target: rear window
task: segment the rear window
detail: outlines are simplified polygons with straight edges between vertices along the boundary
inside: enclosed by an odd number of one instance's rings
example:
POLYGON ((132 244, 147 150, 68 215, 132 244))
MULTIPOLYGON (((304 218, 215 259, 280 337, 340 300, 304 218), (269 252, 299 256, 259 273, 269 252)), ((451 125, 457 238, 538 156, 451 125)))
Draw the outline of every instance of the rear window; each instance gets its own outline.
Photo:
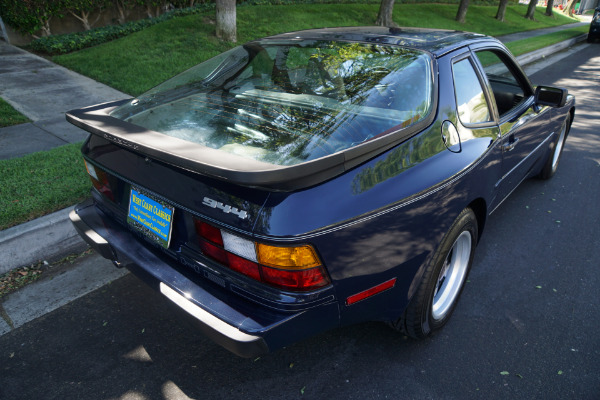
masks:
POLYGON ((262 41, 240 46, 196 66, 112 111, 111 116, 163 134, 260 161, 278 165, 293 165, 342 151, 374 138, 409 126, 426 118, 432 110, 432 70, 430 56, 423 52, 400 47, 369 44, 322 41, 304 41, 284 42, 262 41))

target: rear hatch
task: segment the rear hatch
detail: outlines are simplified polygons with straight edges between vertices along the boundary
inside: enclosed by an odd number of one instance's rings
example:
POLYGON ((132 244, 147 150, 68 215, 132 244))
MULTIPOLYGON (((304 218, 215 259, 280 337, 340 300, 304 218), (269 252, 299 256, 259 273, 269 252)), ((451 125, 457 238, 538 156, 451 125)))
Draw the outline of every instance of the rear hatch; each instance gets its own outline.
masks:
POLYGON ((435 114, 433 63, 431 55, 422 51, 398 46, 318 40, 267 39, 240 46, 196 66, 134 99, 68 112, 69 121, 118 145, 135 150, 156 160, 241 186, 282 191, 292 191, 312 186, 339 175, 405 140, 430 124, 435 114))

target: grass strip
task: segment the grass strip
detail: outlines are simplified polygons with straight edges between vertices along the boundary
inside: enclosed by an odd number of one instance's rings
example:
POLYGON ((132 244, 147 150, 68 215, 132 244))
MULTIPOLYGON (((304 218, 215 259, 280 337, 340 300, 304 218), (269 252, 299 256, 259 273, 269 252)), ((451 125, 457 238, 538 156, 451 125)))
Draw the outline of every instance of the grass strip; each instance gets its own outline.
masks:
POLYGON ((531 38, 519 40, 506 44, 510 51, 516 56, 531 52, 567 40, 577 37, 588 32, 589 28, 588 26, 582 26, 580 27, 572 28, 531 38))
POLYGON ((30 265, 14 269, 4 274, 0 275, 0 299, 41 278, 43 274, 50 273, 50 280, 53 274, 60 273, 61 267, 71 265, 78 261, 83 257, 90 255, 94 250, 88 249, 80 253, 71 254, 51 264, 44 260, 36 262, 30 265))
MULTIPOLYGON (((234 43, 221 43, 214 35, 214 12, 208 12, 169 20, 117 40, 69 54, 52 57, 54 62, 134 96, 141 94, 159 83, 205 60, 233 47, 234 43)), ((250 40, 283 32, 320 27, 373 25, 379 5, 375 4, 346 4, 342 6, 329 4, 299 4, 299 5, 239 7, 237 11, 238 42, 243 43, 250 40)), ((523 31, 549 27, 578 21, 557 13, 553 18, 545 16, 543 6, 536 10, 536 21, 525 20, 526 5, 508 6, 506 13, 506 22, 497 21, 494 17, 497 10, 496 6, 470 6, 466 25, 462 25, 454 20, 457 8, 456 4, 399 4, 394 9, 395 21, 398 25, 471 31, 497 36, 523 31)))
POLYGON ((33 282, 41 277, 43 270, 42 271, 43 262, 38 262, 38 263, 12 270, 4 274, 0 275, 0 299, 5 296, 16 291, 22 287, 26 286, 28 284, 33 282))
POLYGON ((8 103, 0 98, 0 128, 30 122, 30 120, 26 117, 17 111, 8 103))
POLYGON ((70 144, 47 151, 35 153, 19 158, 4 160, 0 160, 0 174, 2 181, 0 188, 0 230, 16 225, 67 207, 89 196, 91 185, 90 181, 86 174, 80 151, 81 144, 70 144))

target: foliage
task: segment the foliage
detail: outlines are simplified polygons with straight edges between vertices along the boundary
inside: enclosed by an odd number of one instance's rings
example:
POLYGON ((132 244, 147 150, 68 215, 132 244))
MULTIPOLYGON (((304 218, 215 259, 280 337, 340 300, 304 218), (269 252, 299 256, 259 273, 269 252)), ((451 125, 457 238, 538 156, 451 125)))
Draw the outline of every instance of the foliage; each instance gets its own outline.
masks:
POLYGON ((34 281, 40 278, 42 274, 42 268, 43 262, 41 262, 33 265, 12 270, 0 276, 0 299, 5 296, 34 281))
POLYGON ((199 2, 191 0, 71 0, 0 0, 0 14, 6 24, 23 34, 34 34, 41 29, 46 37, 50 34, 49 21, 53 16, 61 17, 67 14, 72 14, 82 22, 86 30, 90 29, 93 24, 88 19, 90 13, 110 7, 116 8, 119 15, 120 22, 125 22, 126 12, 136 6, 140 6, 145 8, 149 17, 156 17, 173 7, 184 8, 193 5, 199 8, 206 8, 208 1, 199 2))
POLYGON ((18 31, 25 34, 32 34, 40 30, 46 35, 50 35, 49 24, 51 17, 61 15, 62 10, 63 0, 0 0, 0 9, 3 20, 18 31))
POLYGON ((192 8, 178 9, 165 13, 158 17, 133 21, 120 25, 113 25, 92 29, 88 31, 42 37, 32 42, 28 47, 32 50, 41 53, 52 55, 69 53, 75 51, 105 43, 141 30, 161 22, 177 17, 200 13, 205 11, 214 7, 214 4, 203 4, 192 8))
POLYGON ((34 263, 30 265, 17 268, 0 275, 0 299, 41 278, 43 274, 50 272, 49 279, 52 279, 52 275, 60 272, 60 267, 64 265, 71 265, 79 261, 81 258, 92 254, 93 250, 90 248, 80 253, 71 254, 51 264, 44 260, 34 263))
POLYGON ((36 17, 28 10, 26 2, 19 0, 0 0, 0 14, 4 22, 22 33, 32 33, 39 30, 39 23, 36 17))

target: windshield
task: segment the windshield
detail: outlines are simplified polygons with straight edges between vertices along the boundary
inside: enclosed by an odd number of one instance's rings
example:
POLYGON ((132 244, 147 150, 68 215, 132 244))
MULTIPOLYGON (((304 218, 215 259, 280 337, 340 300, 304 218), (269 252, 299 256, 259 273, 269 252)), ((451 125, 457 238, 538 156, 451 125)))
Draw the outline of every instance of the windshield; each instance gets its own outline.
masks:
POLYGON ((432 110, 432 70, 430 57, 425 52, 394 46, 382 46, 370 44, 305 40, 281 42, 267 41, 250 43, 233 49, 190 69, 114 110, 112 116, 160 133, 260 161, 281 165, 292 165, 329 155, 355 146, 371 139, 409 126, 427 117, 432 110))

